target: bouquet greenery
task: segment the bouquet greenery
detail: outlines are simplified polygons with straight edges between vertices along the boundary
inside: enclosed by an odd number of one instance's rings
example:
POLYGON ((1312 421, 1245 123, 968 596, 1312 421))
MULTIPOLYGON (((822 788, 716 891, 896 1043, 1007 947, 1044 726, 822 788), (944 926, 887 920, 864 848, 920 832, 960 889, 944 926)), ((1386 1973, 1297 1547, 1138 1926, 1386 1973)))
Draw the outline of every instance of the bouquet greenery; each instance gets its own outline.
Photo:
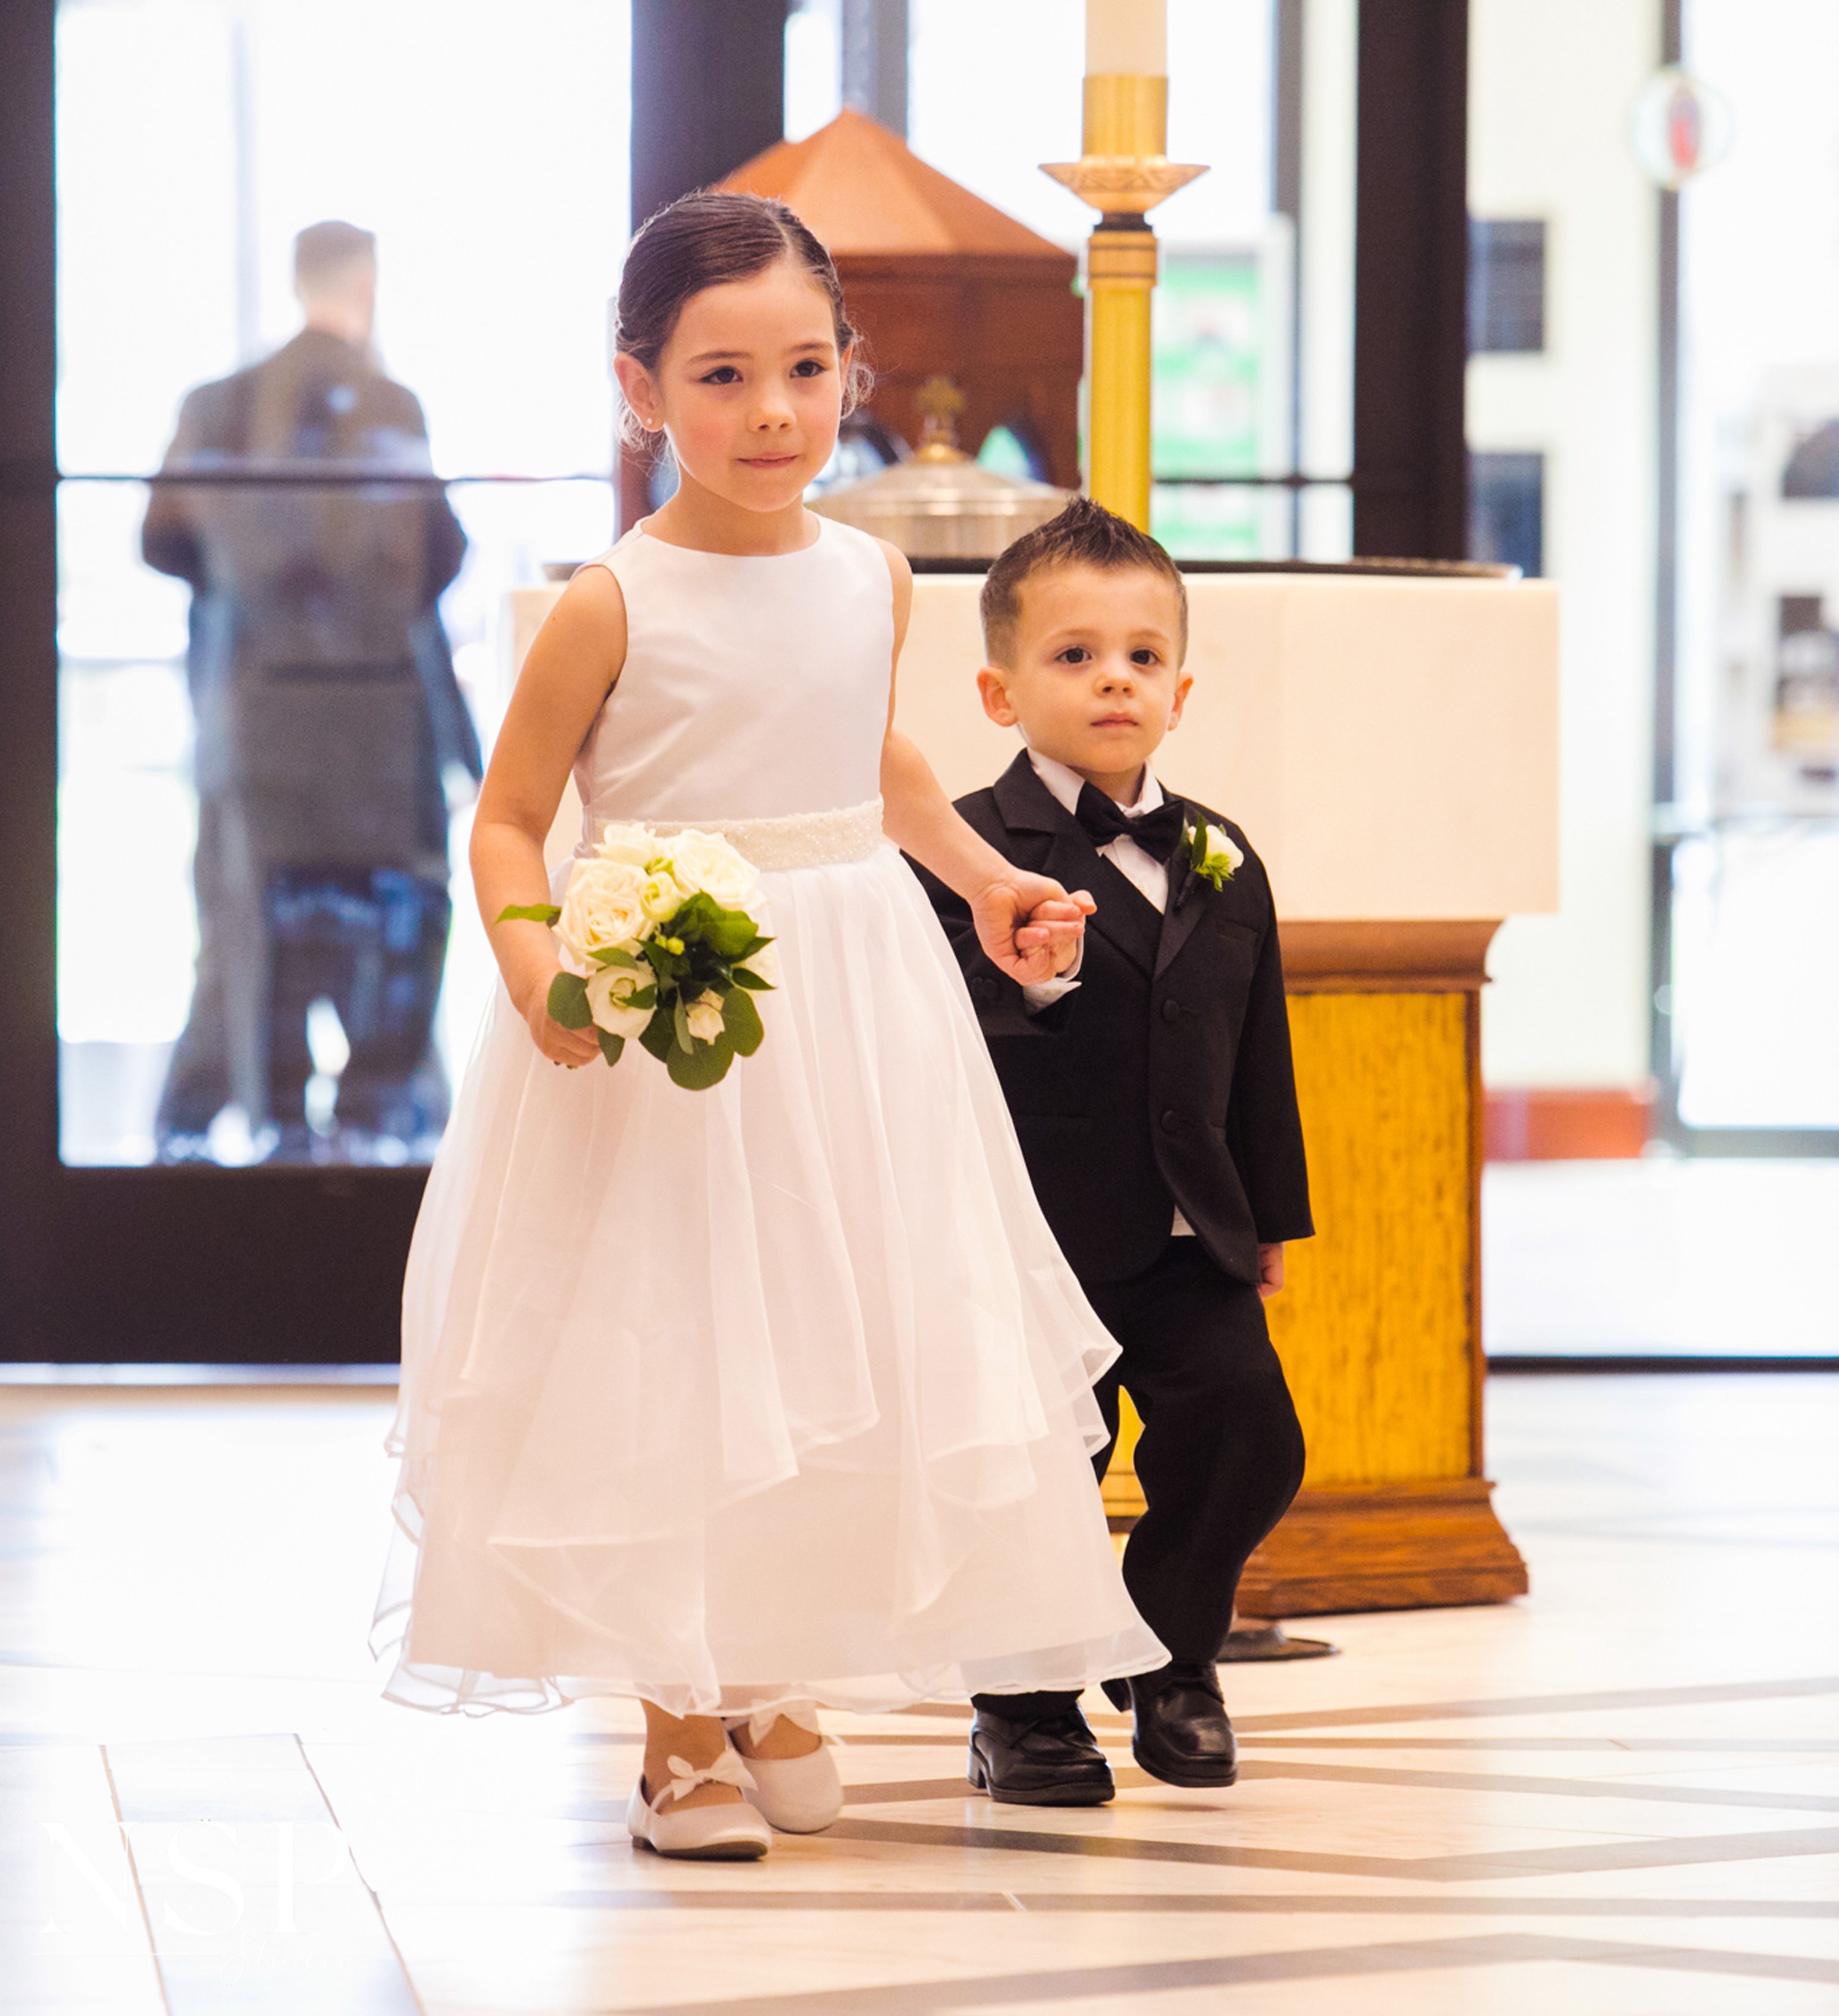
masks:
POLYGON ((547 1006, 552 1019, 570 1029, 593 1028, 607 1064, 617 1063, 629 1036, 664 1064, 674 1083, 703 1090, 722 1080, 736 1056, 752 1056, 765 1037, 753 993, 772 989, 779 981, 776 955, 747 907, 758 899, 758 873, 722 834, 691 830, 664 837, 637 823, 610 826, 592 854, 576 860, 561 905, 509 905, 498 917, 543 922, 554 928, 565 968, 552 983, 547 1006))

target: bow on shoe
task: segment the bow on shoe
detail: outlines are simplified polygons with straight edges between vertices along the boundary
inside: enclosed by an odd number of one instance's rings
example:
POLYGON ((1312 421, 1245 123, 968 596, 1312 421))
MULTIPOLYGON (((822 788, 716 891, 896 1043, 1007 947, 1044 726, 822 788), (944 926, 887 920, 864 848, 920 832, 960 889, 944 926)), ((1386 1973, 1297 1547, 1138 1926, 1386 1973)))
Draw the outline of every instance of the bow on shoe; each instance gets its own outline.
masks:
POLYGON ((707 1767, 695 1767, 680 1757, 672 1755, 667 1758, 667 1767, 671 1775, 665 1794, 674 1801, 679 1801, 704 1784, 723 1783, 744 1791, 754 1787, 755 1782, 740 1755, 726 1745, 715 1760, 707 1767))

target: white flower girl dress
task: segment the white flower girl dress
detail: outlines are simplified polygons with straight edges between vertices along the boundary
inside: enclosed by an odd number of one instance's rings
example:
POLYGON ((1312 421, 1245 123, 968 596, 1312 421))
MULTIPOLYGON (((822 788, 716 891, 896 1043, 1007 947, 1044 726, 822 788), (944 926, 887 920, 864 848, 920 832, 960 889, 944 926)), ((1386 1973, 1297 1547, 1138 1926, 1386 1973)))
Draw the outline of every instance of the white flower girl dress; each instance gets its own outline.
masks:
POLYGON ((722 830, 760 869, 783 979, 758 996, 766 1040, 711 1091, 682 1090, 634 1045, 617 1067, 556 1070, 499 988, 430 1176, 405 1280, 395 1535, 372 1643, 396 1661, 387 1694, 424 1708, 540 1710, 585 1694, 642 1695, 674 1715, 749 1712, 798 1700, 875 1711, 943 1694, 1059 1688, 1153 1669, 1167 1658, 1125 1596, 1087 1458, 1104 1435, 1090 1384, 1116 1355, 1042 1219, 956 963, 916 880, 882 833, 877 792, 894 631, 887 562, 865 535, 822 520, 814 544, 781 556, 723 556, 668 545, 639 527, 601 558, 624 592, 630 638, 624 670, 576 761, 588 843, 614 820, 722 830))

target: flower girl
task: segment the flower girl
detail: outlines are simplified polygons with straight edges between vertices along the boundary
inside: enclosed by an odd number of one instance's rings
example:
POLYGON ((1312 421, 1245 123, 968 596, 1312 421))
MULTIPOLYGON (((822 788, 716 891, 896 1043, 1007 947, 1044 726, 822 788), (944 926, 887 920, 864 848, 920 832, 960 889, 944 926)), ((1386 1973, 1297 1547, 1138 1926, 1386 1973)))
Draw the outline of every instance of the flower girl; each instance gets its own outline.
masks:
MULTIPOLYGON (((911 601, 911 574, 893 548, 804 509, 803 491, 829 459, 858 368, 834 268, 807 227, 780 203, 702 192, 654 217, 632 244, 617 300, 617 373, 632 427, 668 441, 681 476, 671 500, 577 574, 531 648, 484 785, 472 841, 473 873, 503 979, 430 1175, 407 1271, 394 1549, 372 1642, 396 1653, 390 1697, 426 1708, 541 1710, 589 1694, 637 1696, 647 1733, 628 1821, 635 1839, 667 1854, 746 1857, 836 1817, 841 1789, 817 1727, 817 1705, 880 1712, 933 1695, 1059 1689, 1153 1669, 1166 1658, 1125 1594, 1087 1456, 1105 1438, 1090 1384, 1116 1355, 1040 1215, 955 959, 900 848, 967 898, 988 955, 1017 983, 1047 978, 1071 962, 1089 902, 1009 864, 958 819, 919 751, 891 726, 893 675, 911 601), (571 765, 586 812, 577 866, 620 852, 637 825, 702 859, 743 858, 749 910, 772 943, 744 1000, 754 1042, 715 1083, 665 1069, 634 1044, 607 1070, 598 1030, 552 1016, 560 966, 542 847, 571 765)), ((678 1023, 683 1057, 700 1054, 696 1025, 678 1023)))

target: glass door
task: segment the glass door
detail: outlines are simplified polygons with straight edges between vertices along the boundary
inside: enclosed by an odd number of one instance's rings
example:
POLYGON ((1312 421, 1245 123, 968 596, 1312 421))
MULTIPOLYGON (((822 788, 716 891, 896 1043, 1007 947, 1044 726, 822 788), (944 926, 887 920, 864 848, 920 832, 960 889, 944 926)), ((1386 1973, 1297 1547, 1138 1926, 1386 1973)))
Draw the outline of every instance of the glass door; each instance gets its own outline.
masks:
POLYGON ((1689 0, 1682 12, 1683 63, 1705 86, 1708 124, 1730 135, 1726 157, 1686 184, 1679 197, 1679 648, 1671 801, 1664 809, 1659 1055, 1679 1138, 1704 1150, 1836 1154, 1839 1149, 1839 113, 1820 86, 1839 56, 1839 18, 1816 0, 1689 0))
POLYGON ((16 1253, 7 1352, 13 1357, 391 1356, 394 1273, 494 973, 465 870, 470 805, 515 667, 530 597, 614 537, 607 313, 628 224, 629 16, 610 0, 66 0, 54 10, 56 253, 56 1153, 16 1253))

